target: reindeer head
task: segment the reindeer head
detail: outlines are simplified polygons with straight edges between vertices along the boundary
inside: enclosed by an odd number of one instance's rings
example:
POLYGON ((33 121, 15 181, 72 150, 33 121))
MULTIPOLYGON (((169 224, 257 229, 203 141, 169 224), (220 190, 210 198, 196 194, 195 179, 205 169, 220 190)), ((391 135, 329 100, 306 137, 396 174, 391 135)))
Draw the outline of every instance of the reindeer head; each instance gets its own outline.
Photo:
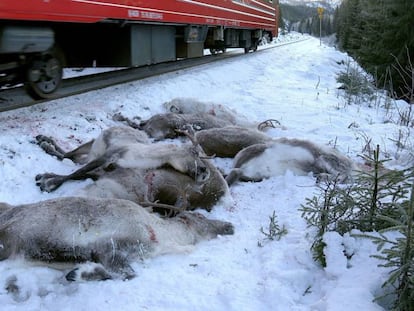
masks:
POLYGON ((153 116, 149 119, 141 122, 139 126, 140 129, 145 131, 148 135, 156 140, 161 140, 167 138, 174 138, 178 136, 175 130, 180 127, 181 118, 177 114, 171 113, 166 113, 164 114, 157 114, 153 116))
POLYGON ((190 155, 191 162, 188 167, 189 171, 193 171, 197 183, 203 183, 207 181, 210 176, 209 166, 206 162, 210 157, 207 156, 201 146, 196 139, 194 133, 194 128, 190 125, 186 125, 175 131, 178 133, 187 136, 192 143, 188 148, 188 152, 190 155), (192 166, 195 170, 190 170, 192 166))
POLYGON ((205 161, 207 160, 200 157, 199 149, 192 145, 188 145, 183 148, 183 154, 180 159, 180 154, 175 155, 174 163, 173 167, 178 170, 188 175, 193 178, 197 184, 201 184, 206 182, 210 176, 210 172, 209 165, 205 161))
POLYGON ((234 234, 234 227, 231 223, 219 220, 209 219, 201 214, 196 212, 192 212, 184 211, 176 216, 179 221, 183 222, 191 229, 201 238, 206 239, 217 237, 219 235, 230 235, 234 234))

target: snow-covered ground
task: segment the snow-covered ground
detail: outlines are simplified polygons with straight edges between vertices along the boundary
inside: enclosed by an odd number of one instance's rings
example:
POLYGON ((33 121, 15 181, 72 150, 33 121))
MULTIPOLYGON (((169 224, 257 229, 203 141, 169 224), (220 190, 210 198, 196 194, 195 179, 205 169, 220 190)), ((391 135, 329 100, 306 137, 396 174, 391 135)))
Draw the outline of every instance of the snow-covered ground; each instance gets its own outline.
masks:
MULTIPOLYGON (((368 240, 330 233, 326 235, 327 268, 323 268, 313 261, 310 247, 313 241, 314 229, 308 228, 298 208, 317 191, 313 176, 295 176, 291 171, 285 174, 256 183, 238 183, 230 188, 235 205, 229 207, 216 205, 209 217, 233 222, 236 234, 200 243, 191 253, 167 255, 131 264, 139 276, 131 280, 78 283, 68 283, 64 278, 64 272, 46 267, 33 266, 21 259, 9 259, 0 262, 0 310, 199 310, 282 310, 365 310, 384 310, 373 301, 387 277, 387 270, 377 267, 378 261, 369 256, 376 253, 376 247, 368 240), (289 232, 279 241, 265 241, 260 229, 269 226, 269 218, 275 210, 280 227, 284 225, 289 232), (6 281, 15 276, 21 291, 17 297, 9 294, 5 288, 6 281), (343 254, 344 247, 353 249, 354 255, 349 261, 343 254)), ((67 160, 61 162, 43 152, 34 142, 34 137, 39 134, 54 136, 68 150, 97 136, 103 129, 117 124, 111 117, 118 112, 130 117, 138 116, 144 119, 163 111, 163 103, 177 97, 188 97, 221 104, 233 109, 253 122, 275 118, 284 126, 267 132, 270 136, 299 138, 322 144, 334 145, 342 152, 357 161, 368 139, 382 147, 393 160, 386 163, 391 166, 406 166, 411 159, 402 151, 397 149, 394 142, 400 133, 406 133, 408 129, 387 121, 397 118, 398 112, 392 109, 385 111, 380 105, 370 109, 367 105, 346 105, 337 88, 336 75, 344 69, 349 59, 347 55, 325 45, 319 46, 319 39, 309 38, 301 42, 246 55, 242 57, 159 76, 0 114, 0 201, 15 204, 34 202, 54 197, 70 195, 91 181, 68 182, 53 193, 42 193, 34 182, 35 175, 46 171, 65 174, 74 171, 78 166, 67 160)), ((216 162, 229 166, 231 159, 216 162)))

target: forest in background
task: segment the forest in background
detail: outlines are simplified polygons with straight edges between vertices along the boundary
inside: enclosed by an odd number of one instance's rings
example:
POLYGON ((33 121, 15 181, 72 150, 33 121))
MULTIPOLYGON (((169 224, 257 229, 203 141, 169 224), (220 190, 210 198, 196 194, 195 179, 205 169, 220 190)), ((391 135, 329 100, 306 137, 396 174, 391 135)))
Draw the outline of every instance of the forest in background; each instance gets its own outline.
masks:
POLYGON ((281 16, 283 20, 282 27, 288 31, 292 30, 317 36, 325 36, 336 34, 337 44, 340 49, 350 54, 373 78, 376 86, 386 89, 394 96, 406 100, 409 104, 414 104, 414 72, 413 68, 414 56, 414 0, 343 0, 340 6, 336 8, 325 7, 323 16, 320 20, 316 7, 296 6, 285 4, 280 4, 281 16))

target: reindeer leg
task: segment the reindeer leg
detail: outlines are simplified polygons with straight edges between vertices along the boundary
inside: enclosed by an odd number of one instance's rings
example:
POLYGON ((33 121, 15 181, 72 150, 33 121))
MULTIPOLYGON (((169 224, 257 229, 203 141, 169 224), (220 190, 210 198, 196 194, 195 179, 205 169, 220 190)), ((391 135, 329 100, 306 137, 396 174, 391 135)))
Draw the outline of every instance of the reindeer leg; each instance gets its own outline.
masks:
POLYGON ((66 153, 65 153, 64 157, 69 159, 76 163, 84 164, 85 161, 91 149, 94 140, 91 140, 81 145, 73 150, 66 153))
POLYGON ((74 269, 67 273, 65 277, 67 281, 73 282, 76 281, 103 281, 121 277, 122 280, 128 280, 134 278, 136 274, 132 267, 129 264, 126 257, 120 255, 116 255, 114 259, 111 255, 111 258, 114 262, 108 265, 104 263, 87 262, 87 263, 80 264, 74 269))
POLYGON ((60 160, 67 158, 71 160, 76 163, 81 163, 86 157, 90 151, 92 145, 94 141, 94 139, 68 152, 65 151, 60 147, 57 144, 53 139, 53 138, 42 135, 38 135, 36 138, 38 144, 46 153, 56 157, 60 160))
POLYGON ((241 177, 243 173, 241 169, 239 168, 233 168, 230 172, 226 177, 225 179, 228 185, 229 186, 230 186, 234 183, 240 180, 240 176, 241 177))
POLYGON ((70 281, 82 280, 86 281, 95 280, 104 280, 121 277, 123 280, 135 278, 135 272, 129 263, 128 256, 129 252, 138 254, 144 256, 147 246, 138 241, 118 240, 113 241, 111 240, 97 246, 95 251, 91 255, 91 262, 80 265, 66 275, 66 279, 70 281), (121 251, 121 249, 128 250, 125 252, 121 251))
POLYGON ((65 151, 57 145, 55 141, 50 137, 49 137, 42 135, 37 135, 36 138, 38 144, 46 153, 56 157, 60 160, 63 160, 65 157, 65 151))
POLYGON ((128 280, 133 278, 137 275, 133 269, 130 265, 128 260, 127 255, 122 254, 120 253, 112 254, 111 252, 103 254, 101 260, 102 264, 109 270, 117 275, 120 275, 123 280, 128 280))
POLYGON ((69 180, 82 180, 93 176, 89 173, 93 170, 102 166, 107 162, 106 157, 103 156, 88 163, 79 169, 68 175, 59 175, 52 173, 39 174, 35 177, 36 183, 40 188, 43 191, 51 192, 55 190, 59 187, 65 182, 69 180))

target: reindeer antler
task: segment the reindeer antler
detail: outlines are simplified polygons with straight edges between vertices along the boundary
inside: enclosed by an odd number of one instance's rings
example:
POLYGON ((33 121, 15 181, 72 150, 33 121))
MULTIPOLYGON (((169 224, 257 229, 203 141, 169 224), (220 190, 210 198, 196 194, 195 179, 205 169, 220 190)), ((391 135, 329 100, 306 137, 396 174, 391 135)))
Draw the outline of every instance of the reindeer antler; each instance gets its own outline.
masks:
POLYGON ((184 125, 181 129, 175 129, 176 132, 185 136, 192 142, 195 147, 199 146, 201 149, 201 147, 198 141, 196 140, 195 135, 194 128, 190 125, 186 124, 188 125, 184 125))
MULTIPOLYGON (((211 159, 212 157, 207 156, 199 142, 197 140, 195 136, 194 130, 192 126, 187 124, 182 127, 182 129, 176 129, 175 131, 187 137, 192 142, 193 146, 191 152, 193 152, 194 156, 199 158, 200 159, 211 159)), ((195 179, 197 179, 197 175, 196 173, 195 179)), ((195 162, 196 167, 197 166, 197 162, 195 162)), ((208 172, 209 176, 210 172, 208 172)))
POLYGON ((195 137, 195 134, 193 126, 189 125, 185 125, 181 128, 183 129, 175 129, 176 132, 181 134, 187 137, 193 144, 195 148, 199 148, 199 150, 197 150, 199 154, 198 155, 200 159, 211 159, 215 158, 215 154, 211 156, 207 156, 204 151, 202 147, 195 137), (199 151, 203 152, 202 153, 202 155, 201 155, 199 151))
POLYGON ((169 210, 169 213, 166 214, 166 216, 171 217, 171 216, 173 212, 177 213, 181 212, 185 210, 185 208, 182 208, 167 204, 159 203, 157 202, 159 201, 153 202, 147 201, 139 202, 139 204, 143 207, 159 208, 162 209, 169 210))
POLYGON ((279 126, 281 126, 281 124, 278 120, 274 119, 268 119, 258 124, 257 129, 258 127, 258 130, 262 131, 266 128, 275 128, 279 126))

